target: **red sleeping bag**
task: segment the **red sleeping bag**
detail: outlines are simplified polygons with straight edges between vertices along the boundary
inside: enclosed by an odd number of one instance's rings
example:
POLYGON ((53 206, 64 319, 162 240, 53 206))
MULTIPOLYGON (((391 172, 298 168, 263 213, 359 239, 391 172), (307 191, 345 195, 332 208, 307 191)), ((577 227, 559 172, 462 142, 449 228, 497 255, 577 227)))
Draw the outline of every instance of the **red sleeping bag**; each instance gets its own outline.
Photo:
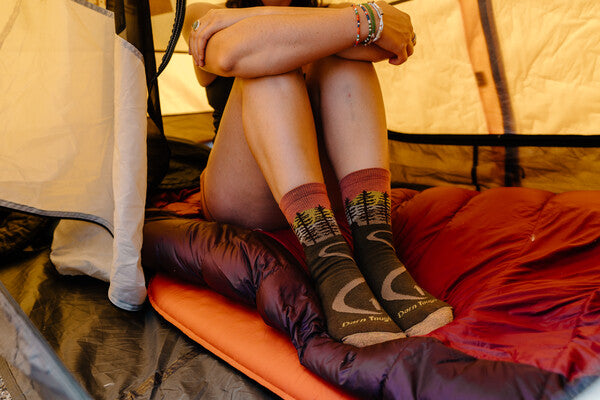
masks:
MULTIPOLYGON (((169 320, 235 366, 284 397, 296 397, 305 390, 309 398, 325 398, 320 395, 310 396, 321 385, 335 397, 335 390, 317 378, 309 390, 306 381, 260 367, 278 364, 271 355, 252 367, 235 360, 241 349, 226 350, 228 340, 234 342, 253 335, 239 327, 239 336, 227 340, 227 322, 211 334, 222 341, 216 347, 189 328, 196 323, 201 331, 213 321, 209 313, 200 318, 194 309, 183 311, 206 297, 206 286, 233 300, 233 304, 215 294, 214 304, 228 303, 233 311, 242 302, 258 310, 242 309, 285 334, 266 331, 258 336, 270 344, 269 334, 289 339, 273 346, 272 354, 287 354, 321 378, 353 395, 375 398, 483 399, 558 398, 577 392, 600 373, 600 192, 572 192, 559 194, 524 188, 498 188, 480 192, 444 186, 419 192, 405 189, 393 189, 392 210, 394 238, 398 255, 417 282, 428 291, 454 307, 454 321, 424 337, 414 337, 360 349, 335 342, 326 335, 318 301, 303 267, 301 247, 289 230, 269 234, 199 220, 198 192, 170 198, 149 214, 144 230, 143 265, 162 274, 148 288, 152 304, 169 320), (186 284, 164 277, 168 276, 186 280, 186 284), (298 354, 294 358, 292 343, 298 354)), ((234 316, 224 318, 222 309, 214 319, 242 319, 234 316)))

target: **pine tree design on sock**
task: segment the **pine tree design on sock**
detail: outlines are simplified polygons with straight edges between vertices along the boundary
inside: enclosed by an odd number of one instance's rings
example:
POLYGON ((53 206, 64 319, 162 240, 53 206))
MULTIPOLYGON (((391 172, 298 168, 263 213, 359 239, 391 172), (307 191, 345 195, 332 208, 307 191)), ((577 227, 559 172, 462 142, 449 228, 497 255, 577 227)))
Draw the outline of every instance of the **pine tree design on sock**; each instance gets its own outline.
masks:
POLYGON ((345 200, 345 211, 346 217, 351 226, 358 225, 369 225, 382 224, 391 225, 391 202, 389 194, 385 192, 369 191, 363 191, 351 201, 348 199, 345 200))
POLYGON ((403 337, 405 336, 378 303, 352 257, 349 247, 341 233, 331 210, 321 206, 296 213, 292 227, 304 248, 308 266, 317 288, 327 321, 328 329, 331 336, 346 343, 361 347, 403 337))
POLYGON ((449 305, 437 299, 420 288, 397 257, 393 245, 393 238, 391 228, 391 203, 389 193, 365 190, 352 199, 345 199, 345 213, 352 230, 356 258, 359 266, 369 285, 374 292, 383 308, 387 311, 390 316, 405 332, 409 336, 424 335, 452 321, 452 310, 449 305))

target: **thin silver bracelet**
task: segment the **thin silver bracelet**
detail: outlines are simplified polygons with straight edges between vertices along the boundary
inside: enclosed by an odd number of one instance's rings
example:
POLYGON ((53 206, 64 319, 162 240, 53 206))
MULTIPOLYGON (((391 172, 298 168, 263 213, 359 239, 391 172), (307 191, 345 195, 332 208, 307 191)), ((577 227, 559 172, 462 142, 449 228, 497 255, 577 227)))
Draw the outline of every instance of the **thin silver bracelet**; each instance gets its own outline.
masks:
POLYGON ((376 42, 380 37, 383 31, 384 26, 383 17, 383 13, 381 9, 376 3, 372 2, 368 4, 372 5, 376 12, 379 18, 379 24, 377 33, 375 37, 372 41, 372 42, 376 42))

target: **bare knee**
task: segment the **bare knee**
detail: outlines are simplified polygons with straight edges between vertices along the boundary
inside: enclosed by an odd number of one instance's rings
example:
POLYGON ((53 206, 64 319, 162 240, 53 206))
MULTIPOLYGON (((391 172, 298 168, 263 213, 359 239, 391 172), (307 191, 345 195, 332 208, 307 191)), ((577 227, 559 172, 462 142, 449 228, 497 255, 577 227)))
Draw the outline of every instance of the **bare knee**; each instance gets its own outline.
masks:
POLYGON ((355 79, 363 79, 370 76, 375 76, 375 71, 372 62, 345 59, 334 55, 319 60, 312 63, 307 75, 307 80, 309 87, 314 87, 319 85, 322 81, 334 79, 337 81, 344 80, 351 81, 355 79))
POLYGON ((272 75, 254 78, 236 78, 241 82, 243 91, 245 94, 260 95, 266 91, 271 92, 281 93, 285 94, 289 89, 305 85, 304 78, 300 69, 277 75, 272 75))

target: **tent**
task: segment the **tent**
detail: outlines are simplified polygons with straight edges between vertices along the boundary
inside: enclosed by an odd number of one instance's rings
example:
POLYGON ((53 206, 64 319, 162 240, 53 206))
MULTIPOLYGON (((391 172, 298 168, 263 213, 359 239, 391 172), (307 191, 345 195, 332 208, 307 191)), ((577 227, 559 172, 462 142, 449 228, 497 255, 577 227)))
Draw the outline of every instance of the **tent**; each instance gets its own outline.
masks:
MULTIPOLYGON (((145 303, 145 281, 139 256, 146 184, 153 188, 164 174, 166 154, 162 132, 166 132, 172 152, 172 163, 201 164, 207 154, 202 144, 210 134, 210 128, 199 135, 185 126, 185 120, 202 120, 210 110, 200 90, 190 90, 190 62, 180 42, 169 66, 156 87, 147 84, 155 68, 153 44, 160 59, 174 16, 157 12, 152 19, 146 2, 106 2, 113 13, 83 0, 68 0, 35 4, 21 0, 2 2, 0 44, 4 121, 0 142, 3 169, 0 178, 0 206, 58 219, 51 250, 32 247, 0 267, 0 278, 9 290, 1 290, 3 338, 0 348, 0 375, 15 398, 19 392, 27 398, 84 398, 87 391, 93 398, 132 398, 216 396, 225 391, 241 398, 271 398, 275 396, 217 359, 161 319, 145 303), (85 274, 99 279, 60 276, 56 273, 85 274), (54 43, 54 51, 45 51, 40 43, 54 43), (98 160, 88 169, 81 169, 88 159, 98 160), (156 34, 151 42, 150 21, 156 34), (152 86, 148 103, 145 91, 152 86)), ((559 192, 600 189, 595 169, 600 145, 600 93, 597 64, 600 31, 593 16, 600 14, 597 4, 582 0, 574 2, 494 1, 415 0, 398 5, 409 12, 418 31, 419 51, 401 69, 377 64, 386 102, 394 185, 417 188, 446 185, 484 189, 502 186, 522 186, 559 192)), ((167 177, 163 185, 182 181, 167 177)), ((599 390, 588 381, 589 390, 599 390)))

